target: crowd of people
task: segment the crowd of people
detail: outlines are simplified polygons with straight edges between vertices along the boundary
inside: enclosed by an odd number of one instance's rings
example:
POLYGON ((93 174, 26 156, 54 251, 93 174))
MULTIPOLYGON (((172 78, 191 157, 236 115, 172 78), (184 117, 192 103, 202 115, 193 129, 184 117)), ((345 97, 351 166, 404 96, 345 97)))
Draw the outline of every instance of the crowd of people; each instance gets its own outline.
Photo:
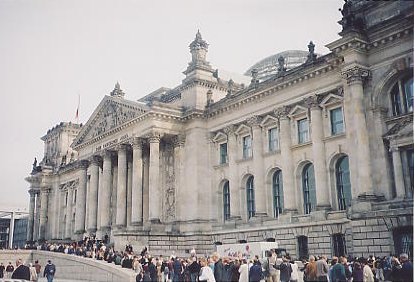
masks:
MULTIPOLYGON (((26 281, 38 281, 42 274, 41 273, 42 266, 40 265, 38 259, 33 263, 26 265, 23 263, 22 259, 17 259, 15 263, 16 267, 10 261, 6 267, 3 263, 0 263, 0 279, 16 279, 26 281)), ((56 267, 49 259, 47 264, 44 268, 43 277, 46 277, 48 282, 52 282, 56 271, 56 267)))
POLYGON ((82 241, 69 244, 45 243, 37 246, 38 249, 80 256, 104 261, 118 265, 123 268, 131 269, 135 272, 137 282, 194 282, 198 281, 219 282, 257 282, 261 281, 274 282, 289 282, 312 281, 344 282, 357 281, 369 282, 384 281, 408 282, 413 281, 413 266, 407 254, 401 254, 399 258, 394 256, 379 258, 371 256, 367 258, 333 257, 329 260, 324 256, 318 257, 310 256, 308 260, 295 261, 288 255, 282 256, 276 254, 274 250, 269 251, 266 258, 261 258, 257 256, 253 258, 247 258, 240 255, 233 257, 220 257, 216 252, 209 256, 197 256, 193 249, 187 258, 180 258, 174 255, 167 257, 160 256, 152 257, 146 248, 135 254, 131 245, 126 245, 124 251, 116 251, 108 242, 108 237, 98 241, 95 236, 85 237, 82 241))

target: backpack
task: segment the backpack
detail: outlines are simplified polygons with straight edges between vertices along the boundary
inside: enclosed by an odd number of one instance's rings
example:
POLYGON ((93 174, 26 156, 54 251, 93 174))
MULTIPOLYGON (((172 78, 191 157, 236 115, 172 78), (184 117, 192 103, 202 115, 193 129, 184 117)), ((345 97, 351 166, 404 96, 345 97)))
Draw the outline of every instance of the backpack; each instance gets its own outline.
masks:
POLYGON ((48 274, 53 275, 54 275, 55 271, 55 266, 54 265, 50 265, 48 268, 48 274))

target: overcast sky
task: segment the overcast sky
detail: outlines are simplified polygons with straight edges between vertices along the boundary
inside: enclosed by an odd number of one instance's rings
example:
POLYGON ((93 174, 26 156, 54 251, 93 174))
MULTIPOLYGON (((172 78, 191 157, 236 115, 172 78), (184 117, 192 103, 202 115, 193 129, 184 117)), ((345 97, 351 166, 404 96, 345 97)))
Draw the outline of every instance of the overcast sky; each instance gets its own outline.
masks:
POLYGON ((191 58, 188 46, 199 28, 203 38, 209 43, 208 60, 213 67, 241 74, 258 61, 270 55, 286 50, 306 50, 310 39, 316 44, 316 52, 323 54, 330 52, 324 45, 337 39, 341 27, 337 23, 341 16, 338 10, 343 5, 343 0, 178 0, 174 1, 84 0, 58 1, 0 0, 0 89, 2 98, 0 152, 0 210, 11 206, 28 207, 29 197, 27 191, 29 186, 24 179, 30 172, 34 158, 43 159, 43 144, 40 138, 49 129, 62 121, 74 121, 79 94, 81 98, 80 122, 85 123, 102 98, 114 88, 114 84, 119 81, 127 99, 135 100, 163 86, 173 87, 179 84, 184 77, 183 72, 191 58))

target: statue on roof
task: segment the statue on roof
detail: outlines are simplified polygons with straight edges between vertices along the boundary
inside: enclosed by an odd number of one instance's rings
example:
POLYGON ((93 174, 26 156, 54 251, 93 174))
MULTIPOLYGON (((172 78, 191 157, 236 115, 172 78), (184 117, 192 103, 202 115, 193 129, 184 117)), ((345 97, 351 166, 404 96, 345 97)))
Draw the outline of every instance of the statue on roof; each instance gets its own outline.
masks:
POLYGON ((338 8, 342 15, 342 19, 338 22, 342 25, 343 29, 342 31, 346 31, 352 29, 359 30, 363 29, 364 25, 363 19, 360 17, 356 18, 355 13, 352 9, 353 9, 352 2, 349 0, 344 0, 343 8, 342 9, 338 8))
POLYGON ((195 39, 191 42, 189 46, 191 50, 200 49, 208 49, 208 43, 204 40, 202 38, 200 31, 198 30, 196 34, 196 35, 195 39))
POLYGON ((278 62, 277 77, 283 76, 286 71, 285 64, 285 58, 283 56, 279 56, 278 58, 278 62))
POLYGON ((117 80, 117 83, 116 83, 114 88, 113 91, 110 92, 110 96, 114 97, 123 98, 125 95, 125 93, 121 90, 119 82, 117 80))
POLYGON ((258 75, 258 71, 255 67, 253 70, 252 68, 251 75, 252 79, 251 80, 251 86, 252 84, 255 88, 259 82, 258 75))
POLYGON ((315 53, 315 45, 311 40, 308 46, 309 54, 307 55, 307 59, 306 63, 314 62, 316 60, 317 56, 315 53))

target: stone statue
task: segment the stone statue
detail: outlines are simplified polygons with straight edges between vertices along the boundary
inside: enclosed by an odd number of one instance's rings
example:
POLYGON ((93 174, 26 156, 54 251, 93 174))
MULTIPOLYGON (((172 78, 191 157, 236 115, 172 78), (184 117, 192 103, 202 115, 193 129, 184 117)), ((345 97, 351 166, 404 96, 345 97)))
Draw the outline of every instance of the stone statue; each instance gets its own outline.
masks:
POLYGON ((314 62, 316 60, 317 56, 315 53, 315 46, 313 42, 311 40, 308 46, 309 54, 307 56, 307 61, 306 61, 307 63, 312 62, 314 62))

